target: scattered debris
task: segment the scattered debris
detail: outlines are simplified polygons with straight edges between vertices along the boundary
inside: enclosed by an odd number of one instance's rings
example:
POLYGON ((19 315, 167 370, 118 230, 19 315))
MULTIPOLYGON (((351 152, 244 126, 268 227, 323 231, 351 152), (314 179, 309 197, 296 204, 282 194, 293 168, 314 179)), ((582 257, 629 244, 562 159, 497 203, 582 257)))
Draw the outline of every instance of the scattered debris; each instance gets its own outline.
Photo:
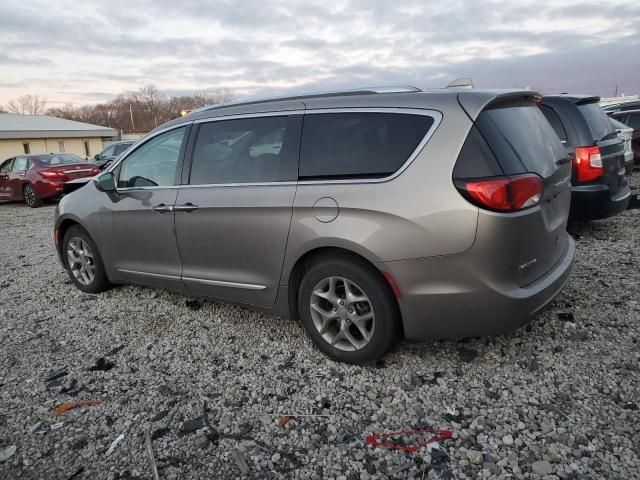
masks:
POLYGON ((451 430, 439 429, 415 429, 411 430, 406 430, 370 435, 365 438, 365 444, 376 447, 380 446, 395 450, 401 450, 408 453, 413 453, 425 447, 431 443, 437 442, 451 438, 453 433, 451 430), (408 435, 417 437, 418 442, 412 445, 406 445, 404 439, 400 439, 396 441, 390 440, 382 440, 382 439, 399 436, 408 436, 408 435), (425 441, 425 434, 432 434, 432 436, 425 441))
POLYGON ((159 480, 158 470, 153 450, 152 439, 148 431, 145 434, 145 440, 146 450, 147 456, 149 460, 152 474, 152 478, 155 480, 159 480))
POLYGON ((0 450, 0 462, 4 462, 10 459, 15 453, 17 449, 16 445, 12 445, 2 450, 0 450))
POLYGON ((202 303, 198 300, 194 299, 187 299, 185 303, 188 308, 193 311, 197 311, 202 307, 202 303))
POLYGON ((206 426, 206 424, 204 416, 200 416, 191 420, 189 420, 183 423, 182 427, 179 432, 180 435, 184 435, 192 433, 206 426))
POLYGON ((67 375, 68 371, 65 369, 53 369, 55 370, 50 370, 49 374, 45 380, 45 382, 51 382, 60 378, 67 375))
POLYGON ((65 402, 55 407, 51 411, 51 413, 57 416, 62 415, 69 410, 85 406, 93 406, 97 405, 101 403, 101 401, 96 399, 88 399, 86 400, 73 401, 65 402))
POLYGON ((171 410, 167 409, 165 410, 164 410, 155 415, 150 421, 152 422, 156 422, 163 419, 164 418, 171 412, 169 411, 171 410))
POLYGON ((170 430, 169 428, 164 427, 156 429, 151 435, 151 440, 156 440, 167 434, 170 430))
POLYGON ((562 320, 563 321, 574 321, 574 317, 573 313, 569 312, 561 312, 557 314, 558 319, 562 320))
POLYGON ((110 456, 113 452, 116 447, 121 440, 124 439, 124 433, 121 433, 111 444, 108 450, 106 451, 105 456, 110 456))
POLYGON ((296 353, 292 353, 288 359, 283 363, 278 366, 278 369, 281 370, 292 368, 294 367, 293 357, 294 358, 296 353))
POLYGON ((64 422, 58 422, 56 423, 51 425, 50 429, 52 430, 56 430, 60 428, 64 425, 64 422))
POLYGON ((77 384, 77 380, 75 379, 71 379, 67 384, 60 389, 59 393, 61 394, 65 394, 70 392, 74 389, 77 384))
POLYGON ((96 361, 94 365, 89 368, 89 371, 108 371, 112 369, 115 365, 115 363, 104 358, 105 357, 101 357, 96 360, 96 361))
POLYGON ((84 466, 81 466, 73 473, 69 476, 68 476, 66 480, 72 480, 84 472, 84 466))
POLYGON ((39 421, 32 426, 30 427, 29 432, 32 434, 38 431, 41 427, 43 423, 42 421, 39 421))
POLYGON ((232 449, 232 455, 236 464, 240 470, 241 474, 246 475, 251 471, 247 463, 243 453, 237 449, 232 449))
POLYGON ((580 331, 582 332, 576 332, 572 333, 567 337, 571 340, 583 342, 588 341, 590 338, 589 333, 585 331, 580 331))
POLYGON ((107 353, 106 352, 105 357, 112 356, 119 352, 125 348, 125 346, 126 345, 122 344, 117 347, 116 347, 107 353))
POLYGON ((286 425, 293 417, 289 415, 284 415, 278 420, 277 425, 280 428, 284 428, 286 425))
POLYGON ((433 449, 430 453, 431 457, 431 461, 430 466, 435 470, 444 470, 447 466, 448 461, 449 463, 449 458, 443 450, 439 449, 433 449))
POLYGON ((472 362, 479 356, 479 352, 477 350, 468 348, 464 347, 466 348, 461 348, 458 352, 459 357, 461 361, 468 363, 472 362))

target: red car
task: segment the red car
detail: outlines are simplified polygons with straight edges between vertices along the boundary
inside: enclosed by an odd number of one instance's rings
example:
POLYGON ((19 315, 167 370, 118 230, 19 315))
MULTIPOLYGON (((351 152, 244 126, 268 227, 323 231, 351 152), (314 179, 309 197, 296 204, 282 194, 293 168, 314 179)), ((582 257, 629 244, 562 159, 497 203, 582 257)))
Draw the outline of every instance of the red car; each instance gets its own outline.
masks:
POLYGON ((29 207, 37 207, 41 205, 43 200, 60 196, 63 191, 65 182, 82 177, 93 176, 101 172, 96 164, 88 163, 76 155, 65 153, 52 153, 48 154, 36 154, 22 155, 7 159, 0 166, 0 201, 15 201, 24 200, 29 207))

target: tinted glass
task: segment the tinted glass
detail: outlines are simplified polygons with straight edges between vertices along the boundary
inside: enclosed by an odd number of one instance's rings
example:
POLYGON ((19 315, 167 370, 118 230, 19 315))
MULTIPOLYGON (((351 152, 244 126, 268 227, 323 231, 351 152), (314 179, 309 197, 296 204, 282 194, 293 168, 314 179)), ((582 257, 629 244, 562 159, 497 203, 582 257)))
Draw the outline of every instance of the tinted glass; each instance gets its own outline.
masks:
POLYGON ((13 159, 12 159, 5 161, 0 167, 0 171, 4 172, 8 172, 12 170, 11 169, 13 159))
POLYGON ((474 125, 466 139, 457 160, 453 174, 455 179, 491 177, 503 175, 503 172, 495 156, 475 125, 474 125))
POLYGON ((333 114, 305 114, 301 146, 300 179, 365 177, 384 177, 394 173, 405 163, 424 137, 435 120, 431 117, 423 115, 384 113, 337 113, 333 114))
POLYGON ((12 169, 12 171, 24 171, 28 169, 28 161, 26 157, 17 157, 14 161, 12 169))
POLYGON ((114 150, 113 155, 116 156, 120 155, 120 154, 128 149, 131 145, 132 144, 120 144, 116 145, 114 150))
POLYGON ((633 113, 629 115, 627 119, 627 125, 635 130, 636 130, 640 129, 640 113, 633 113))
POLYGON ((177 165, 185 131, 185 127, 181 127, 159 135, 148 141, 123 160, 119 167, 118 188, 157 186, 170 186, 175 184, 177 165))
POLYGON ((598 103, 588 103, 590 104, 580 105, 577 107, 587 122, 590 130, 593 136, 593 140, 597 142, 612 134, 616 134, 607 116, 598 103))
POLYGON ((545 105, 541 105, 540 108, 542 112, 549 122, 558 136, 562 141, 567 141, 567 135, 565 129, 559 116, 551 107, 545 105))
POLYGON ((557 166, 557 161, 567 156, 564 148, 557 135, 536 104, 529 102, 520 102, 497 105, 481 112, 476 121, 477 125, 499 162, 505 174, 517 174, 527 172, 534 172, 545 178, 555 173, 557 166))
POLYGON ((202 124, 199 129, 193 155, 190 179, 190 184, 215 184, 269 182, 294 179, 297 156, 298 134, 297 129, 293 126, 296 122, 285 116, 270 116, 264 117, 210 122, 202 124), (291 165, 295 167, 292 175, 291 165))
POLYGON ((85 161, 77 156, 72 154, 68 154, 60 153, 62 154, 57 154, 37 157, 42 164, 49 166, 62 165, 78 163, 82 163, 85 161))
POLYGON ((100 153, 101 158, 102 157, 109 157, 114 156, 115 145, 111 145, 107 147, 100 153))

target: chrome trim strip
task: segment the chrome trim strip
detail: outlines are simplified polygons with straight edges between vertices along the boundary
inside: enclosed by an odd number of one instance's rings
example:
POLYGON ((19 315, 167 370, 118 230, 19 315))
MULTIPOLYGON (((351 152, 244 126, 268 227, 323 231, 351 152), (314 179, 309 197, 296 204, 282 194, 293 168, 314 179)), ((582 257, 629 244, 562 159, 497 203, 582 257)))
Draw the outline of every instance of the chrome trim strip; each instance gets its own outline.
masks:
POLYGON ((224 120, 229 120, 249 118, 280 116, 301 115, 305 113, 305 110, 295 109, 297 110, 287 110, 268 112, 255 113, 237 114, 224 115, 218 116, 199 119, 193 121, 194 124, 198 124, 207 123, 224 120))
POLYGON ((67 174, 74 173, 89 172, 93 170, 94 169, 91 168, 87 169, 83 169, 67 170, 63 170, 63 173, 67 174))
POLYGON ((140 191, 145 190, 160 190, 167 189, 171 190, 173 189, 177 189, 181 186, 179 185, 175 185, 171 186, 148 186, 142 187, 144 186, 136 187, 126 187, 116 188, 116 191, 119 192, 133 191, 140 190, 140 191))
POLYGON ((122 269, 118 268, 117 270, 120 272, 125 273, 146 276, 156 278, 175 280, 180 281, 181 277, 179 276, 164 274, 137 271, 133 270, 126 269, 122 269))
POLYGON ((242 183, 213 184, 196 184, 192 185, 190 184, 180 185, 179 188, 195 188, 218 187, 242 187, 265 186, 295 186, 299 183, 296 181, 284 181, 280 182, 264 182, 242 183))
POLYGON ((246 289, 253 290, 263 290, 267 288, 266 286, 262 285, 223 281, 216 280, 212 280, 190 277, 182 277, 183 281, 202 284, 214 286, 226 287, 246 289))

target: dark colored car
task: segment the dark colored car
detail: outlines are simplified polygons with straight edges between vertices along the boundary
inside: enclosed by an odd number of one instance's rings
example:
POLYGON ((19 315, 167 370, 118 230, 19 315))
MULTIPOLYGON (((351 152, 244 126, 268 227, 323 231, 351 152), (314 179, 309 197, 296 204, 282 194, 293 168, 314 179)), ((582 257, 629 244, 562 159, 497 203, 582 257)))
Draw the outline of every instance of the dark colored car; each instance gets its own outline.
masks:
POLYGON ((105 168, 116 158, 122 153, 126 151, 129 147, 135 143, 135 141, 123 141, 121 142, 113 143, 104 148, 100 153, 95 155, 94 158, 98 165, 101 171, 105 168))
POLYGON ((632 110, 640 110, 640 99, 635 101, 631 101, 623 103, 614 104, 608 105, 602 107, 606 113, 610 115, 614 113, 627 111, 632 110))
POLYGON ((0 200, 7 201, 17 201, 24 200, 27 205, 31 207, 40 206, 43 200, 60 196, 63 192, 65 182, 76 178, 93 176, 99 173, 99 168, 94 164, 88 163, 76 155, 65 153, 53 153, 49 154, 36 154, 22 155, 7 159, 0 166, 0 200))
POLYGON ((624 144, 619 138, 612 123, 598 103, 601 98, 593 96, 564 94, 543 97, 540 108, 551 124, 563 143, 572 162, 572 172, 571 177, 572 191, 570 219, 591 220, 611 217, 625 210, 630 202, 630 191, 625 171, 624 144))
POLYGON ((637 110, 621 111, 611 114, 610 117, 624 124, 633 129, 631 144, 634 157, 635 164, 640 164, 640 109, 637 110))

